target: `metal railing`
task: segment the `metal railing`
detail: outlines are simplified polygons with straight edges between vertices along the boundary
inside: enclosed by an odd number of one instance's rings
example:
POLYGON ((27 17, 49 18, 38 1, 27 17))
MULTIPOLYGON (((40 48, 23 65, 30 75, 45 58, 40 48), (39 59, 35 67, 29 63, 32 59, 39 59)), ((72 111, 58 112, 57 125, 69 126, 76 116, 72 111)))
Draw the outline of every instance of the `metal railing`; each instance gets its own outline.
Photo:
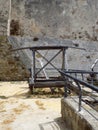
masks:
POLYGON ((94 76, 97 75, 98 75, 98 72, 89 71, 81 70, 71 70, 65 71, 67 70, 62 70, 60 71, 59 71, 64 79, 65 81, 65 97, 69 96, 68 95, 68 91, 67 93, 69 83, 71 83, 72 85, 73 82, 77 84, 76 85, 78 88, 79 102, 79 112, 81 110, 81 106, 82 96, 82 87, 84 87, 84 86, 91 89, 92 90, 98 92, 98 87, 94 85, 97 80, 97 78, 96 80, 94 76), (89 81, 88 78, 87 80, 88 76, 90 76, 90 77, 89 81))

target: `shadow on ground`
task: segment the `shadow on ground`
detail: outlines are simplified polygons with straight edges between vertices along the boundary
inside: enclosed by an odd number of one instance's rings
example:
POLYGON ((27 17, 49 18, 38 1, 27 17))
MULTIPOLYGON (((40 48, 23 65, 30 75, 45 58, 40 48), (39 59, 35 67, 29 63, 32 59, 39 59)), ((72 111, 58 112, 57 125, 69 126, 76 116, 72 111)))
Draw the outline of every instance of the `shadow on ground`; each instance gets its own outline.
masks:
POLYGON ((60 117, 55 119, 53 119, 55 120, 50 122, 39 124, 40 130, 47 130, 45 129, 54 130, 68 130, 66 127, 64 120, 60 117))
POLYGON ((54 93, 51 93, 51 90, 48 88, 37 88, 35 89, 33 94, 31 94, 31 91, 30 93, 29 88, 24 87, 20 87, 19 90, 13 93, 12 93, 9 95, 4 94, 0 96, 0 99, 17 98, 23 98, 21 99, 33 98, 58 98, 63 97, 64 93, 63 89, 55 89, 54 93))

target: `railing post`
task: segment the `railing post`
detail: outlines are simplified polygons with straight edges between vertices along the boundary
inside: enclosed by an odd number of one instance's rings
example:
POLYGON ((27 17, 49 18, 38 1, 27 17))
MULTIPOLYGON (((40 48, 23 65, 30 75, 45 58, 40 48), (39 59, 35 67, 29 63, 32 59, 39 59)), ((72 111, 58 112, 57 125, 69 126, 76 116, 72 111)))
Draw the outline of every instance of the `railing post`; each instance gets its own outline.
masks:
POLYGON ((62 69, 65 69, 65 49, 63 47, 62 54, 62 69))
POLYGON ((64 91, 64 97, 67 97, 68 96, 67 92, 68 88, 67 90, 67 84, 65 80, 64 91))
POLYGON ((67 59, 66 48, 63 48, 63 53, 62 51, 63 55, 62 53, 63 58, 62 67, 62 69, 64 69, 68 70, 68 63, 67 59))
POLYGON ((32 50, 32 56, 31 69, 31 77, 29 82, 30 84, 34 84, 35 78, 35 50, 32 50))
POLYGON ((64 85, 65 83, 64 88, 64 97, 67 97, 68 96, 67 92, 68 88, 67 85, 67 81, 65 77, 65 76, 62 75, 63 81, 64 79, 64 85))
POLYGON ((75 81, 79 89, 79 109, 77 110, 81 111, 81 106, 82 96, 82 92, 81 87, 79 83, 80 82, 77 82, 75 81))

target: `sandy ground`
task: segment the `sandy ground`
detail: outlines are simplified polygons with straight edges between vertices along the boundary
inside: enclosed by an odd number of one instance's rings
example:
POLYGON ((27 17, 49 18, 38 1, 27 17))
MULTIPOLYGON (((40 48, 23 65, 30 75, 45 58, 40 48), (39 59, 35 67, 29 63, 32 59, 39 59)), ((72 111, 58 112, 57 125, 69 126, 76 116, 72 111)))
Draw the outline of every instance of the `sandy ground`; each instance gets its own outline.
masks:
POLYGON ((40 98, 35 96, 35 97, 29 94, 28 89, 28 84, 25 82, 0 82, 0 130, 67 130, 64 122, 61 117, 60 110, 61 112, 60 102, 61 98, 40 98))

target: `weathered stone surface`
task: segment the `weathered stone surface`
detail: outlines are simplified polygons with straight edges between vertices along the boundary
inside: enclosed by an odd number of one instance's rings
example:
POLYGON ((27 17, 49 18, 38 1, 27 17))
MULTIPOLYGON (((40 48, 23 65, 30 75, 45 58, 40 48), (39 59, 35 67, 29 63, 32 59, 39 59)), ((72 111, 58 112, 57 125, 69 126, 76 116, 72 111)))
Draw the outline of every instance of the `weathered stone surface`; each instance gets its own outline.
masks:
POLYGON ((94 40, 94 41, 98 39, 98 0, 65 0, 40 0, 20 0, 22 1, 16 0, 12 0, 12 19, 14 20, 18 20, 20 27, 19 31, 21 36, 22 35, 36 36, 38 35, 45 36, 49 36, 61 38, 66 39, 77 39, 90 40, 94 40))
MULTIPOLYGON (((57 38, 61 40, 61 42, 59 42, 56 40, 50 40, 49 43, 50 45, 51 41, 59 43, 63 42, 62 41, 61 39, 80 39, 80 41, 75 41, 74 42, 74 46, 83 47, 89 50, 90 51, 85 52, 78 50, 74 50, 70 49, 68 52, 68 56, 69 68, 82 69, 90 69, 91 64, 93 63, 96 58, 98 58, 97 49, 98 48, 97 43, 91 42, 92 41, 98 41, 98 0, 46 0, 12 0, 12 6, 11 4, 12 9, 11 16, 11 35, 13 35, 24 36, 23 39, 17 38, 16 42, 18 41, 21 45, 23 42, 27 44, 31 43, 32 39, 32 38, 25 37, 28 36, 39 37, 48 37, 57 38), (89 42, 85 42, 86 40, 91 41, 89 42)), ((9 8, 9 0, 8 1, 4 0, 0 0, 0 35, 6 35, 7 33, 8 16, 9 8)), ((9 49, 9 48, 11 48, 6 45, 3 46, 3 43, 0 43, 0 59, 4 59, 8 52, 4 51, 3 51, 5 47, 9 49)), ((17 53, 16 59, 18 60, 19 55, 17 53)), ((27 63, 31 63, 27 60, 27 57, 25 58, 27 63)), ((10 60, 8 64, 12 64, 10 60)), ((6 64, 7 67, 7 63, 3 63, 6 64)), ((30 67, 28 64, 28 68, 30 67)), ((18 47, 18 45, 15 46, 18 47)), ((4 62, 3 60, 2 63, 4 62)))
POLYGON ((0 0, 0 35, 6 35, 7 33, 7 28, 8 16, 9 2, 9 1, 4 0, 0 0))
MULTIPOLYGON (((39 35, 44 36, 49 36, 61 38, 66 39, 77 39, 90 40, 94 40, 94 41, 98 40, 98 13, 97 15, 98 9, 98 0, 65 0, 48 0, 20 0, 11 0, 12 2, 11 6, 12 8, 11 16, 11 20, 14 21, 14 27, 11 21, 11 34, 14 35, 19 35, 23 36, 23 35, 27 36, 27 35, 31 36, 35 36, 39 35)), ((0 34, 6 34, 8 19, 10 1, 2 0, 0 2, 0 34)))
POLYGON ((71 99, 71 97, 65 98, 61 100, 61 112, 63 119, 64 119, 67 126, 69 128, 72 130, 97 130, 98 128, 98 122, 97 118, 98 114, 95 110, 86 104, 85 103, 83 104, 82 102, 82 107, 80 113, 78 110, 78 97, 74 97, 74 95, 71 99))
POLYGON ((9 81, 14 80, 14 81, 18 80, 22 81, 20 80, 27 80, 29 75, 29 74, 25 67, 20 60, 21 59, 16 59, 13 55, 11 51, 10 51, 12 48, 11 44, 8 43, 6 37, 2 36, 0 36, 0 81, 9 81))

